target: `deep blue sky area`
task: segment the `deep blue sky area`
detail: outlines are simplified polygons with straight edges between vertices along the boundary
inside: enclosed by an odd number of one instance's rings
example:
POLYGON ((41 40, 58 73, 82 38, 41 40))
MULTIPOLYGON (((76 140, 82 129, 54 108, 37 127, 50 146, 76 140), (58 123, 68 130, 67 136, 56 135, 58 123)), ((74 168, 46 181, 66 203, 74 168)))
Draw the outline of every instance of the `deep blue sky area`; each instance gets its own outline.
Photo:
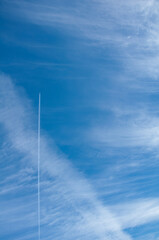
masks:
POLYGON ((158 55, 159 49, 158 17, 159 3, 155 0, 119 0, 66 1, 62 0, 49 1, 37 0, 2 0, 0 4, 0 111, 0 216, 0 239, 7 240, 62 240, 159 240, 159 190, 158 186, 159 178, 158 172, 159 144, 159 59, 158 55), (41 236, 38 236, 38 174, 37 170, 38 152, 37 126, 38 122, 38 101, 39 93, 41 93, 40 201, 40 218, 41 236))

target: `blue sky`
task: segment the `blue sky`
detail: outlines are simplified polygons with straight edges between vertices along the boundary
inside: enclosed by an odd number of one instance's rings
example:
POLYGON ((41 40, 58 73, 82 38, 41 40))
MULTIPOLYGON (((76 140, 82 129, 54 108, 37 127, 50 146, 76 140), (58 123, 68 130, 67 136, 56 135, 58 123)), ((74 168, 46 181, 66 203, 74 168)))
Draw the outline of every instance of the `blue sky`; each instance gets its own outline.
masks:
POLYGON ((159 74, 159 34, 158 30, 159 20, 159 3, 155 0, 108 0, 55 1, 17 0, 2 0, 0 4, 0 20, 1 24, 0 41, 0 156, 0 239, 7 240, 38 240, 37 215, 37 132, 38 95, 41 91, 41 239, 50 240, 148 240, 159 240, 159 190, 158 186, 159 178, 159 126, 159 86, 158 82, 159 74))

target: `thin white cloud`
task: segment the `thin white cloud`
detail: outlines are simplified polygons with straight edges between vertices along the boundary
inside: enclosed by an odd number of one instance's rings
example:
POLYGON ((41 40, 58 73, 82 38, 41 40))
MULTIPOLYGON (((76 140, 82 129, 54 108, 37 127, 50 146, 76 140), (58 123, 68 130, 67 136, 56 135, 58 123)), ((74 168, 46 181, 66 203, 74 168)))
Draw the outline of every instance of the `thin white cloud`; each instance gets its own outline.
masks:
POLYGON ((125 113, 125 110, 121 110, 119 114, 117 115, 115 119, 115 123, 111 126, 107 127, 103 122, 103 126, 101 126, 93 127, 88 133, 88 137, 92 142, 92 143, 101 145, 119 147, 144 147, 150 150, 151 149, 158 148, 159 142, 159 120, 156 113, 155 115, 152 111, 150 112, 143 110, 141 112, 137 111, 133 113, 129 111, 125 113), (122 114, 123 111, 123 116, 122 114))
MULTIPOLYGON (((4 8, 4 11, 11 11, 11 14, 15 15, 40 26, 61 29, 81 38, 90 45, 95 43, 97 47, 104 47, 110 44, 114 49, 118 49, 118 56, 115 56, 121 64, 123 73, 123 78, 128 79, 132 78, 134 82, 128 81, 129 88, 130 87, 138 89, 138 84, 143 91, 148 91, 147 84, 143 78, 147 77, 151 78, 151 81, 157 81, 159 74, 159 62, 157 53, 159 49, 159 35, 158 31, 159 17, 158 18, 159 5, 158 1, 154 0, 116 1, 118 0, 110 1, 98 1, 94 0, 90 2, 90 1, 75 2, 66 6, 63 1, 54 2, 48 1, 34 1, 30 2, 26 1, 7 1, 8 5, 7 9, 4 8), (142 85, 141 83, 139 79, 142 79, 142 85)), ((155 90, 156 86, 151 86, 151 88, 155 90)))
POLYGON ((149 223, 153 221, 159 221, 159 199, 154 199, 156 198, 152 199, 142 199, 136 200, 132 202, 128 203, 124 203, 114 206, 111 207, 112 212, 113 211, 117 218, 120 222, 123 228, 124 229, 131 228, 145 224, 149 223))
MULTIPOLYGON (((107 207, 104 206, 98 199, 95 193, 87 180, 73 168, 70 162, 59 152, 54 144, 49 141, 46 137, 42 136, 41 141, 41 171, 45 178, 47 176, 52 179, 51 184, 56 183, 51 188, 49 185, 49 191, 47 197, 44 196, 45 201, 42 201, 43 206, 42 215, 42 224, 53 224, 55 218, 57 219, 59 230, 57 233, 57 239, 61 238, 62 233, 67 235, 68 239, 77 238, 88 239, 97 238, 102 240, 106 238, 111 240, 120 239, 131 240, 130 236, 122 231, 120 224, 116 220, 107 207), (72 237, 70 237, 70 231, 72 237)), ((37 166, 37 134, 32 123, 32 111, 28 100, 20 96, 17 90, 13 85, 10 79, 4 75, 1 75, 0 82, 1 87, 0 92, 0 97, 1 105, 0 110, 1 118, 0 120, 7 133, 8 139, 12 144, 15 150, 20 154, 24 155, 28 165, 28 161, 35 169, 37 166)), ((49 234, 53 234, 50 231, 49 234)))

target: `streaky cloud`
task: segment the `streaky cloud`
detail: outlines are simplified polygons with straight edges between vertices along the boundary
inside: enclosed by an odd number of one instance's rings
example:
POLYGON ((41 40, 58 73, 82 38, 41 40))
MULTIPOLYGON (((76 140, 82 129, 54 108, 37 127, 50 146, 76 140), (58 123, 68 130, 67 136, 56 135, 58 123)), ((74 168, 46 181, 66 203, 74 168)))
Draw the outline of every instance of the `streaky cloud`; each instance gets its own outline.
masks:
MULTIPOLYGON (((52 237, 52 227, 58 223, 59 228, 56 232, 56 238, 59 239, 63 236, 61 234, 67 235, 68 239, 78 239, 82 237, 82 239, 105 239, 115 240, 116 239, 128 240, 132 239, 129 235, 123 232, 119 222, 118 223, 110 210, 99 201, 97 196, 92 187, 84 176, 74 169, 70 162, 57 148, 54 143, 49 140, 46 136, 42 135, 41 140, 41 171, 44 179, 51 178, 48 184, 42 182, 42 187, 44 184, 44 191, 49 193, 44 198, 42 214, 42 227, 51 224, 51 226, 46 237, 52 237)), ((36 119, 30 106, 30 102, 26 98, 19 94, 17 87, 13 85, 12 80, 7 76, 1 74, 0 81, 1 88, 0 91, 0 102, 1 100, 0 113, 1 116, 0 121, 7 133, 8 140, 13 146, 15 150, 26 157, 29 162, 34 168, 36 171, 37 163, 37 139, 36 124, 32 124, 32 115, 34 120, 36 119)))

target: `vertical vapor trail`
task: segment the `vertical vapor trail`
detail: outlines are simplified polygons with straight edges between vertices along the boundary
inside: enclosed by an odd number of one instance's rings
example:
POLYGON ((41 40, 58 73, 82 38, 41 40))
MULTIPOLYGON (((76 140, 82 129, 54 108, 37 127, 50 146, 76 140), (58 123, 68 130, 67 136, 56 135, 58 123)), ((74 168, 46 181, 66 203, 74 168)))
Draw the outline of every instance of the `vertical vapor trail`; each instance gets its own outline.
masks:
POLYGON ((39 92, 39 99, 38 114, 38 240, 40 240, 40 232, 41 234, 40 229, 40 118, 41 102, 41 95, 39 92))

